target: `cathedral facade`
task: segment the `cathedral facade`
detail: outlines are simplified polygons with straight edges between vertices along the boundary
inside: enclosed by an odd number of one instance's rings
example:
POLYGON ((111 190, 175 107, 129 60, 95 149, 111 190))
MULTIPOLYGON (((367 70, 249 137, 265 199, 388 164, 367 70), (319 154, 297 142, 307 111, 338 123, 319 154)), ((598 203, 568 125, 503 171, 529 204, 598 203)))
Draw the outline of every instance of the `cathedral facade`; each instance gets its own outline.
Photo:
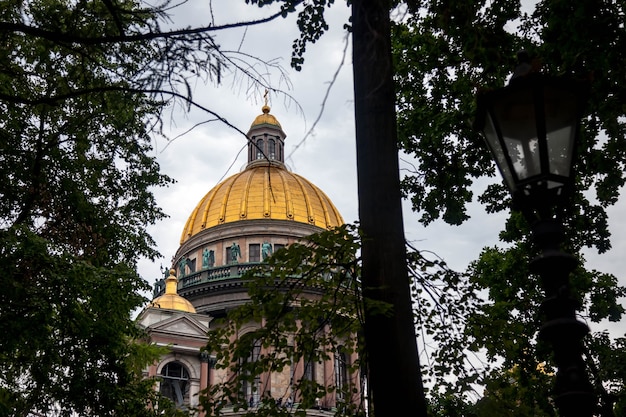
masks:
MULTIPOLYGON (((146 375, 159 377, 158 389, 180 407, 198 408, 199 392, 230 377, 228 369, 214 369, 214 359, 211 354, 201 351, 213 326, 231 310, 247 302, 248 292, 241 278, 246 271, 261 264, 276 251, 314 233, 343 225, 342 216, 325 193, 307 179, 290 171, 284 163, 284 143, 286 135, 266 104, 248 131, 248 163, 242 171, 222 181, 202 197, 189 216, 181 235, 179 248, 173 258, 172 268, 156 286, 154 299, 138 318, 139 323, 147 329, 151 342, 170 347, 170 353, 146 370, 146 375)), ((359 373, 347 370, 357 359, 355 354, 330 352, 328 359, 310 364, 300 361, 279 372, 267 373, 253 382, 244 384, 241 394, 253 409, 263 397, 270 397, 287 407, 298 403, 298 394, 292 390, 293 382, 305 377, 325 386, 350 385, 356 401, 362 393, 359 373)), ((330 415, 341 398, 337 388, 318 400, 316 406, 307 411, 307 415, 330 415)), ((268 348, 259 346, 250 354, 252 360, 268 348)), ((247 328, 241 328, 240 335, 245 334, 247 328)), ((250 329, 260 324, 251 322, 250 329)))

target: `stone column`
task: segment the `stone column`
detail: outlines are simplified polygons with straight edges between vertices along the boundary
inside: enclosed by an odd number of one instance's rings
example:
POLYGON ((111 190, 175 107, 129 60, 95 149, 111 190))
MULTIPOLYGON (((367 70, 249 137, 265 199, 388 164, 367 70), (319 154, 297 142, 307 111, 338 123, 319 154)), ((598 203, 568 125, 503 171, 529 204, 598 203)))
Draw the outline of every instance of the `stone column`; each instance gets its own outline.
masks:
MULTIPOLYGON (((212 357, 206 352, 201 352, 200 355, 201 366, 200 371, 200 395, 208 395, 208 392, 203 392, 213 385, 213 373, 212 369, 214 368, 216 360, 212 357)), ((205 417, 206 413, 200 406, 198 417, 205 417)))

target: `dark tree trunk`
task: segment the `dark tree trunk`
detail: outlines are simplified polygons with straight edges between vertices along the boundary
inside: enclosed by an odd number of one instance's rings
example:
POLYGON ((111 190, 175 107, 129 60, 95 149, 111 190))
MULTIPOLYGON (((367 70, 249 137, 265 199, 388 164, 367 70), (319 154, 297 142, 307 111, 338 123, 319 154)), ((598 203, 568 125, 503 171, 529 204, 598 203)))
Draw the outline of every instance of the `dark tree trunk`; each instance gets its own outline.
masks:
POLYGON ((366 299, 364 334, 370 372, 369 386, 375 417, 408 416, 426 416, 426 405, 420 371, 406 258, 399 175, 395 104, 391 50, 389 2, 382 0, 354 0, 352 8, 353 40, 353 59, 359 207, 360 224, 364 233, 362 248, 363 267, 362 272, 363 295, 366 299), (375 304, 382 302, 394 308, 390 314, 382 314, 375 304))

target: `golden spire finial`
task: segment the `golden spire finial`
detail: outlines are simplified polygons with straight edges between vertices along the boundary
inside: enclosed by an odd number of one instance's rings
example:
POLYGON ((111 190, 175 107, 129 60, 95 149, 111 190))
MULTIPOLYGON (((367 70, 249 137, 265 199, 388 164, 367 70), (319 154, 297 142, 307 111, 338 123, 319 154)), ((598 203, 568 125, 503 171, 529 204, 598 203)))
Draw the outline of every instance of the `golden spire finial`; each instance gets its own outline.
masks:
POLYGON ((153 300, 151 304, 151 307, 167 309, 193 313, 196 313, 195 309, 189 301, 177 294, 177 288, 178 280, 176 276, 176 270, 172 268, 169 271, 169 275, 165 281, 165 293, 153 300))
POLYGON ((167 278, 165 282, 166 284, 166 289, 165 293, 168 294, 177 294, 177 286, 178 280, 176 276, 176 270, 174 269, 170 269, 168 278, 167 278))

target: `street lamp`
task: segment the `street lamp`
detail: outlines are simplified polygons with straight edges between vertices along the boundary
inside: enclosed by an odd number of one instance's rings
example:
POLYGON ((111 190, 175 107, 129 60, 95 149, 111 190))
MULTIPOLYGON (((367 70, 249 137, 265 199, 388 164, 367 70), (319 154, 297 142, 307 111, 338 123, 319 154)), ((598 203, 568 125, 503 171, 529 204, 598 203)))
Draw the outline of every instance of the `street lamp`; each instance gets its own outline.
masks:
POLYGON ((592 416, 597 405, 582 356, 582 340, 589 331, 588 326, 576 318, 577 303, 569 296, 569 275, 577 265, 575 257, 563 252, 560 247, 563 239, 563 227, 559 214, 569 203, 575 177, 574 168, 579 124, 587 94, 587 84, 569 79, 548 76, 533 70, 523 52, 520 56, 520 65, 506 87, 479 93, 476 126, 481 131, 513 198, 513 208, 522 212, 531 226, 533 241, 541 253, 530 262, 530 271, 539 275, 546 297, 541 306, 544 320, 539 332, 540 338, 551 343, 558 371, 553 392, 555 402, 561 416, 592 416))

